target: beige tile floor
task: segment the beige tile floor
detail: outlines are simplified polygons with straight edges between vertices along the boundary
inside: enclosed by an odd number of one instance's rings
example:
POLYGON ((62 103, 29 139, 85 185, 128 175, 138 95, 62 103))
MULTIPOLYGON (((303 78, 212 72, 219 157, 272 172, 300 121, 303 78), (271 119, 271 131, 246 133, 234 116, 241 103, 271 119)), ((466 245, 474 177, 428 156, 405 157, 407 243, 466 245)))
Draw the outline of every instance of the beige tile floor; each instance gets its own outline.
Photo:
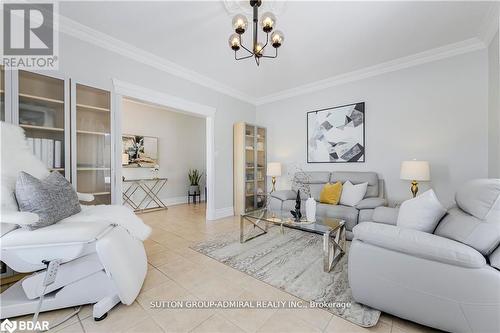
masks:
MULTIPOLYGON (((360 332, 403 333, 429 332, 434 330, 383 313, 378 325, 369 329, 362 328, 320 309, 232 309, 223 310, 150 309, 149 302, 154 300, 289 300, 295 297, 196 252, 188 247, 193 244, 219 234, 238 230, 239 224, 237 218, 232 217, 214 221, 205 221, 205 205, 173 205, 168 210, 141 214, 140 217, 153 228, 152 236, 145 243, 149 265, 147 277, 139 297, 131 306, 120 305, 112 310, 106 319, 96 323, 91 316, 91 306, 85 306, 77 316, 54 330, 60 332, 229 332, 274 332, 360 332)), ((54 320, 68 314, 70 309, 41 313, 40 320, 54 320)))

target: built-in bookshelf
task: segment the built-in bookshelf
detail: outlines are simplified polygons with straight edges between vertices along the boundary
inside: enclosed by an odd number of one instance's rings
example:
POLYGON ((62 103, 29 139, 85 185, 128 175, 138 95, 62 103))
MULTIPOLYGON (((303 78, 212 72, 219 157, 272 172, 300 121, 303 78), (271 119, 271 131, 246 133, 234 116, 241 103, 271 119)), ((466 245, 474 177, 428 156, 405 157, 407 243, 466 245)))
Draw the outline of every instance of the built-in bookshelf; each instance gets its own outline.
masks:
POLYGON ((234 200, 235 214, 241 214, 246 212, 264 207, 266 200, 266 190, 267 186, 266 169, 266 128, 240 122, 235 124, 233 129, 234 141, 233 145, 234 167, 234 200))
POLYGON ((74 106, 75 111, 76 131, 76 183, 78 192, 94 194, 95 200, 90 204, 111 204, 111 198, 111 107, 111 97, 110 92, 76 83, 74 86, 76 99, 74 106))
POLYGON ((30 147, 35 155, 50 169, 66 175, 65 151, 66 137, 65 132, 70 130, 67 128, 65 92, 65 80, 21 70, 18 73, 18 114, 17 116, 19 124, 24 130, 30 147))

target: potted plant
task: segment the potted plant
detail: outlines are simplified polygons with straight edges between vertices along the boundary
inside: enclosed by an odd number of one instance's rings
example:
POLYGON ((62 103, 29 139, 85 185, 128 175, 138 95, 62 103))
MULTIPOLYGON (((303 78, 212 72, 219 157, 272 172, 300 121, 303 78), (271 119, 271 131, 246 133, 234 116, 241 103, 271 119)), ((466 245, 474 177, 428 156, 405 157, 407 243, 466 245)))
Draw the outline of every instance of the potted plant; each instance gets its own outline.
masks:
POLYGON ((203 173, 199 171, 196 169, 190 169, 188 173, 188 178, 190 183, 189 192, 190 193, 200 193, 200 188, 199 184, 203 173))

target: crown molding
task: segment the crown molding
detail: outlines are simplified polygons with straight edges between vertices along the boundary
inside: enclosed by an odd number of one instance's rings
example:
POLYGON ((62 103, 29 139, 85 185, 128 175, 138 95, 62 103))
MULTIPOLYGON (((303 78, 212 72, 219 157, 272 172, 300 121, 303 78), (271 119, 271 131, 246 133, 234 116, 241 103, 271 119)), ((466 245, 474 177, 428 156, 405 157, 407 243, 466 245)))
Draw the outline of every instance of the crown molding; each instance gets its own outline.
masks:
POLYGON ((486 45, 489 45, 499 29, 499 18, 500 12, 499 7, 499 3, 496 2, 491 4, 489 9, 479 29, 478 38, 482 40, 486 45))
POLYGON ((350 72, 338 75, 257 98, 245 93, 230 86, 146 51, 77 22, 59 14, 59 31, 68 35, 110 51, 178 77, 240 100, 248 103, 257 106, 305 94, 383 74, 458 55, 478 50, 483 49, 489 44, 495 35, 498 28, 499 16, 499 4, 494 2, 491 6, 479 31, 478 37, 471 38, 463 41, 447 45, 350 72))
POLYGON ((163 58, 146 51, 108 35, 61 15, 59 15, 59 31, 63 33, 110 51, 170 74, 192 82, 218 92, 235 98, 251 104, 255 106, 255 98, 245 93, 213 79, 163 58))
POLYGON ((342 74, 289 89, 262 97, 257 99, 256 105, 258 106, 293 97, 310 93, 332 87, 395 71, 447 58, 466 53, 486 48, 485 43, 478 38, 472 38, 463 41, 447 45, 393 60, 358 70, 342 74))

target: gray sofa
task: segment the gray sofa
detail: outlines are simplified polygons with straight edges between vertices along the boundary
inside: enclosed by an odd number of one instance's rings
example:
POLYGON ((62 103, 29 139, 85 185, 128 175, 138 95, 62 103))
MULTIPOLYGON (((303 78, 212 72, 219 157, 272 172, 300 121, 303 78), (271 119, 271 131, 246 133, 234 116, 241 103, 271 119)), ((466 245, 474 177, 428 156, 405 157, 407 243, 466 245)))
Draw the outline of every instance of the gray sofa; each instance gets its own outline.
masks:
MULTIPOLYGON (((352 231, 355 225, 359 222, 372 220, 372 215, 375 208, 386 205, 386 201, 384 193, 384 184, 375 172, 318 172, 305 172, 308 176, 309 180, 308 184, 311 191, 311 195, 317 202, 317 208, 316 215, 340 218, 346 220, 346 237, 350 240, 353 236, 352 231), (319 203, 319 199, 320 193, 324 185, 329 182, 332 183, 339 181, 343 183, 348 180, 354 184, 368 182, 368 187, 365 197, 359 204, 354 207, 340 205, 332 205, 319 203)), ((269 204, 272 210, 276 211, 281 210, 287 212, 294 209, 297 192, 296 189, 272 191, 269 204)), ((302 202, 301 207, 302 213, 305 214, 305 205, 306 195, 301 195, 302 202)))
POLYGON ((469 182, 460 188, 455 197, 456 204, 439 223, 434 233, 429 233, 397 227, 398 210, 394 208, 377 208, 373 215, 373 222, 365 222, 357 225, 354 229, 354 239, 351 243, 348 260, 348 277, 354 300, 397 316, 432 327, 451 332, 500 332, 500 179, 482 179, 469 182))

